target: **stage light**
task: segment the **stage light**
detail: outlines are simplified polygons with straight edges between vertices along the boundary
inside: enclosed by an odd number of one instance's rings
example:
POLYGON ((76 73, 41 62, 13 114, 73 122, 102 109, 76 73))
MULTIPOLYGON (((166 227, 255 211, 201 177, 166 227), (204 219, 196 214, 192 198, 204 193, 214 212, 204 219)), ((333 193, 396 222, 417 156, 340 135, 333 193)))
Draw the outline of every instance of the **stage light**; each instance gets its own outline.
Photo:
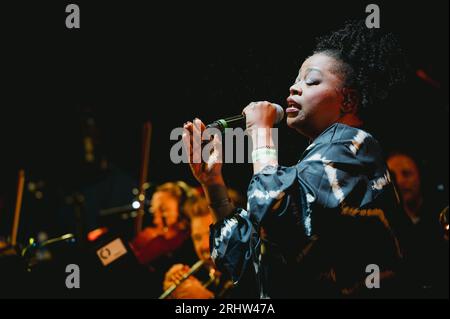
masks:
POLYGON ((132 203, 132 207, 135 209, 139 209, 140 208, 140 204, 139 201, 135 201, 132 203))

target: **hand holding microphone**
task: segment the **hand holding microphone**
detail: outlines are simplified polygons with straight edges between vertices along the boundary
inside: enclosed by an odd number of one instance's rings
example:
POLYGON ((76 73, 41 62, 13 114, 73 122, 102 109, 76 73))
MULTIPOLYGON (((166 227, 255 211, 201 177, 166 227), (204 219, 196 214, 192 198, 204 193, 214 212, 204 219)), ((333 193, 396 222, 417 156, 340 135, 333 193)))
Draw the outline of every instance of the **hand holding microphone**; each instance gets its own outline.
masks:
POLYGON ((284 110, 280 105, 272 103, 265 101, 260 102, 253 102, 244 108, 243 113, 245 115, 246 125, 247 131, 251 132, 253 129, 262 128, 272 128, 276 124, 282 121, 284 117, 284 110))
POLYGON ((207 125, 206 128, 216 128, 223 132, 227 128, 231 128, 246 125, 247 129, 251 129, 255 127, 271 127, 275 124, 279 123, 284 117, 284 109, 279 105, 265 101, 263 102, 252 102, 246 107, 244 109, 241 115, 231 117, 217 120, 212 123, 207 125))
POLYGON ((209 142, 203 143, 194 143, 193 135, 202 136, 204 130, 208 128, 215 128, 223 131, 227 128, 242 126, 246 125, 247 132, 251 134, 253 141, 253 146, 263 145, 271 147, 274 146, 272 139, 270 130, 274 125, 282 120, 284 116, 284 112, 282 107, 276 104, 265 101, 261 102, 253 102, 246 106, 241 115, 218 120, 206 126, 205 126, 201 120, 196 119, 192 122, 185 123, 184 128, 188 131, 183 136, 183 142, 186 149, 190 155, 189 161, 191 169, 195 178, 203 185, 212 184, 224 184, 221 172, 222 165, 221 158, 221 141, 220 137, 216 135, 212 141, 214 147, 214 151, 207 162, 195 160, 195 155, 201 156, 203 147, 209 142), (262 131, 257 135, 257 129, 268 129, 262 131))
POLYGON ((252 139, 252 157, 254 174, 258 173, 268 165, 277 167, 278 163, 278 156, 274 138, 274 133, 272 127, 283 119, 284 115, 284 112, 281 106, 266 101, 250 103, 243 111, 246 116, 246 128, 252 139))

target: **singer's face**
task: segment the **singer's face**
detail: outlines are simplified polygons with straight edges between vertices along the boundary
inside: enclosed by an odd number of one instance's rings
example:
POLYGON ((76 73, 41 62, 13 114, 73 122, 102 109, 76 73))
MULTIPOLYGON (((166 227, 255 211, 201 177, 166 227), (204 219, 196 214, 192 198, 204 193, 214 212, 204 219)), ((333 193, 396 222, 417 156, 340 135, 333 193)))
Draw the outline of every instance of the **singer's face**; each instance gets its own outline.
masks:
POLYGON ((160 191, 154 193, 152 197, 151 204, 151 210, 153 214, 153 222, 157 228, 161 228, 165 226, 171 227, 177 223, 179 214, 178 207, 178 200, 174 196, 167 192, 160 191))
POLYGON ((287 125, 304 135, 310 138, 315 138, 323 131, 338 120, 340 116, 340 110, 343 100, 342 89, 344 81, 341 75, 337 71, 341 62, 334 58, 322 53, 317 53, 305 60, 299 72, 297 79, 290 89, 290 95, 287 100, 288 106, 286 110, 287 118, 287 125))

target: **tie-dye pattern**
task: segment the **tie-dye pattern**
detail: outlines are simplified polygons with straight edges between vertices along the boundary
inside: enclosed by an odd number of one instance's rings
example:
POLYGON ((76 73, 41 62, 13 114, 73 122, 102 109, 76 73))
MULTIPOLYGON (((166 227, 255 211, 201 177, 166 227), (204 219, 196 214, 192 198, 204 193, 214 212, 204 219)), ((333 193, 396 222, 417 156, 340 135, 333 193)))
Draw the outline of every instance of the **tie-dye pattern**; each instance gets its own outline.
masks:
MULTIPOLYGON (((380 226, 388 235, 394 237, 389 221, 396 203, 392 196, 393 187, 377 141, 369 133, 341 124, 334 124, 320 135, 305 151, 297 165, 290 167, 267 167, 252 178, 248 190, 247 211, 240 209, 231 217, 211 227, 212 255, 217 265, 228 272, 236 283, 240 280, 245 268, 253 264, 260 289, 260 296, 270 296, 271 292, 266 290, 271 280, 276 280, 277 274, 262 275, 261 267, 266 267, 260 253, 260 229, 262 225, 270 236, 270 241, 286 254, 283 258, 288 264, 290 259, 305 262, 309 251, 313 250, 319 238, 332 238, 342 231, 338 225, 353 222, 365 219, 380 226), (273 212, 273 206, 280 208, 273 212)), ((397 251, 396 240, 392 237, 392 247, 385 247, 387 255, 389 251, 397 251)), ((362 239, 351 238, 355 243, 362 239)))

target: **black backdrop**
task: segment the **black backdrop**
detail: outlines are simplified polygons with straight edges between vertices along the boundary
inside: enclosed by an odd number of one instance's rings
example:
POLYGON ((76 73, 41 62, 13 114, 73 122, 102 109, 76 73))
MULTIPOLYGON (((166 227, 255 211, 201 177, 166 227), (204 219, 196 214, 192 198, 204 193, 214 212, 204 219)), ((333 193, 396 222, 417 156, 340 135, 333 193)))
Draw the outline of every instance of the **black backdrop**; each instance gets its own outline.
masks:
MULTIPOLYGON (((31 180, 44 180, 51 190, 45 211, 58 210, 63 196, 92 184, 93 173, 84 166, 81 124, 88 115, 95 119, 99 143, 95 151, 103 154, 133 180, 137 178, 140 164, 141 127, 146 120, 152 121, 153 133, 149 174, 153 184, 180 179, 195 184, 186 165, 175 165, 170 162, 169 151, 174 142, 169 140, 170 130, 197 116, 207 122, 220 117, 238 114, 248 102, 258 100, 269 100, 283 105, 301 62, 311 51, 315 37, 341 26, 347 18, 365 18, 366 1, 292 1, 268 4, 257 2, 243 4, 187 2, 183 4, 133 1, 75 1, 81 8, 81 30, 65 29, 65 7, 70 1, 1 4, 2 61, 1 132, 2 146, 0 172, 1 215, 9 215, 13 206, 18 168, 24 168, 31 180)), ((405 90, 395 95, 387 107, 377 109, 368 125, 387 151, 398 148, 410 150, 424 166, 429 183, 433 189, 442 184, 448 202, 448 1, 376 1, 381 10, 381 27, 390 29, 397 34, 411 62, 412 70, 423 69, 441 85, 437 88, 417 78, 412 72, 405 90)), ((281 163, 294 164, 307 141, 282 126, 280 141, 281 163)), ((246 164, 225 165, 228 184, 244 192, 251 175, 251 167, 246 164)), ((28 205, 30 212, 38 206, 28 205)))

